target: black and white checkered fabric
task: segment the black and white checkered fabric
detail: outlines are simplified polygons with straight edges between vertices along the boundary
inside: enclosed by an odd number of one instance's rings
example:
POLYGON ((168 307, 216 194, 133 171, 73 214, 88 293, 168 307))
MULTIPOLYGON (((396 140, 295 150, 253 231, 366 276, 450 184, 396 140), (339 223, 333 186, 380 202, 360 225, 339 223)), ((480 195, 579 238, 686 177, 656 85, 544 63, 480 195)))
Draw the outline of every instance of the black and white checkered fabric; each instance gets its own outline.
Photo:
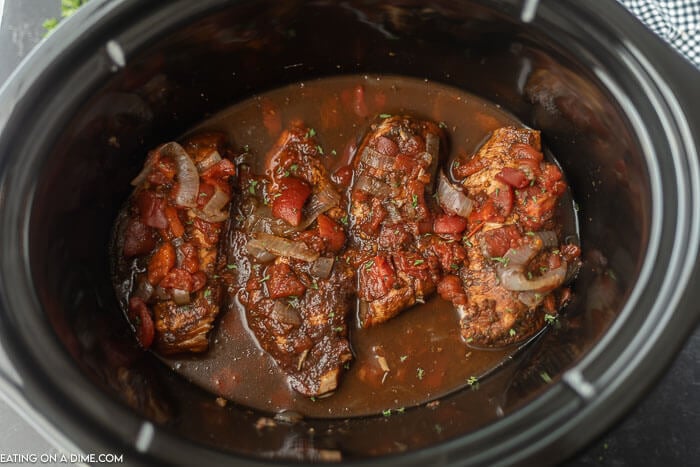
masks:
POLYGON ((623 5, 640 19, 653 31, 668 42, 700 69, 700 0, 619 0, 623 5))

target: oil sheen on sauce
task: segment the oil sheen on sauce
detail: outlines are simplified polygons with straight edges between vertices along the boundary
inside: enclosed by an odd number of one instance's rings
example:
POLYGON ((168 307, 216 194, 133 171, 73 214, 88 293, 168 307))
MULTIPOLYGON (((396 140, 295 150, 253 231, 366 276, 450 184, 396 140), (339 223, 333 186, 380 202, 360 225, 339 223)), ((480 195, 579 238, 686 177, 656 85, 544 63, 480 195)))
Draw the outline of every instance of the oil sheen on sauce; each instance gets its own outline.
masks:
MULTIPOLYGON (((233 296, 210 337, 210 350, 202 356, 186 356, 164 359, 176 372, 214 394, 240 404, 269 412, 293 411, 309 417, 351 417, 397 410, 424 403, 475 384, 510 358, 518 346, 495 350, 470 348, 460 337, 457 314, 449 303, 434 295, 427 303, 415 306, 383 324, 367 329, 351 326, 350 337, 354 357, 334 394, 318 399, 302 397, 291 389, 271 358, 261 350, 246 323, 245 310, 233 296)), ((449 160, 444 162, 445 168, 457 154, 473 154, 494 129, 507 125, 523 126, 515 118, 492 103, 452 87, 412 78, 389 76, 348 75, 300 83, 266 92, 227 108, 191 130, 217 130, 227 133, 233 146, 254 154, 261 163, 283 129, 293 121, 300 120, 313 129, 324 153, 324 162, 331 172, 348 163, 362 137, 379 115, 407 115, 439 121, 449 135, 449 160)), ((571 206, 570 200, 563 199, 562 206, 571 206)))

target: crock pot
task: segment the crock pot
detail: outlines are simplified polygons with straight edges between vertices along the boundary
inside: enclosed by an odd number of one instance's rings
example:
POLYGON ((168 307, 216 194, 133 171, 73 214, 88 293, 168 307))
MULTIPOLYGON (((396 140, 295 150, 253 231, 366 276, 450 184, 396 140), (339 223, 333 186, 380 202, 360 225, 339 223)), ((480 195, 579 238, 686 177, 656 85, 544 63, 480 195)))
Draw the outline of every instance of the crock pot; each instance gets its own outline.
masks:
POLYGON ((583 446, 627 411, 659 376, 699 319, 696 257, 700 243, 700 191, 698 83, 700 74, 614 2, 482 0, 464 1, 233 1, 92 0, 39 46, 5 84, 0 99, 0 336, 19 378, 2 371, 2 390, 26 411, 35 424, 70 452, 124 453, 126 462, 215 465, 234 462, 244 465, 324 461, 358 465, 459 465, 557 462, 583 446), (544 142, 563 165, 577 203, 584 262, 565 316, 603 315, 606 320, 582 320, 587 338, 572 348, 571 333, 554 331, 483 381, 478 391, 460 390, 435 403, 407 409, 401 416, 306 420, 261 427, 258 422, 265 414, 234 403, 221 407, 212 396, 170 372, 150 354, 135 352, 111 286, 107 248, 113 221, 149 148, 178 136, 209 115, 249 96, 287 84, 345 73, 406 75, 452 85, 491 100, 543 134, 544 142))

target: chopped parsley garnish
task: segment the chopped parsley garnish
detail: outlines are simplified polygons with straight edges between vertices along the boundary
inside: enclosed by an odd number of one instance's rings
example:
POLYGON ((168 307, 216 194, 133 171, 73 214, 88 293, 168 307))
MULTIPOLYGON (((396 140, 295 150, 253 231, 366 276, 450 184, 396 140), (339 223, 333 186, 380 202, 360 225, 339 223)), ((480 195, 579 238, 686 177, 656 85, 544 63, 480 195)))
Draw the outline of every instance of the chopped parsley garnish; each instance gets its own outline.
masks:
POLYGON ((386 417, 389 417, 391 415, 392 411, 391 409, 387 409, 383 411, 382 410, 382 415, 386 417))
POLYGON ((415 266, 423 264, 425 261, 422 259, 418 259, 414 261, 413 265, 415 266))
POLYGON ((470 376, 467 380, 467 384, 473 389, 477 389, 479 385, 479 381, 477 377, 475 376, 470 376))
POLYGON ((316 148, 318 152, 322 155, 324 154, 324 151, 322 147, 323 146, 317 145, 316 148))
POLYGON ((470 343, 473 342, 473 338, 469 337, 471 338, 467 338, 466 341, 466 343, 470 343))
POLYGON ((424 376, 425 372, 421 367, 417 368, 417 375, 416 375, 419 380, 422 380, 424 376))
POLYGON ((340 333, 338 332, 342 332, 344 329, 344 327, 343 326, 338 326, 333 328, 334 331, 340 333))
POLYGON ((507 266, 509 261, 509 258, 499 257, 491 257, 490 259, 498 262, 504 265, 505 266, 507 266))
POLYGON ((604 273, 611 279, 615 281, 617 281, 617 277, 613 270, 609 269, 604 273))
POLYGON ((318 290, 319 288, 318 284, 315 280, 311 285, 310 287, 315 290, 318 290))
POLYGON ((348 219, 348 215, 347 214, 340 218, 340 221, 342 224, 347 226, 349 221, 348 219))
POLYGON ((331 311, 328 316, 331 319, 333 319, 335 315, 336 314, 332 311, 331 311))
POLYGON ((439 127, 446 130, 447 126, 446 122, 442 121, 441 120, 438 124, 439 127))
POLYGON ((403 413, 405 410, 404 406, 399 408, 395 409, 395 412, 399 413, 403 413))
POLYGON ((206 289, 203 294, 203 295, 207 301, 211 301, 210 300, 212 293, 211 289, 206 289))
POLYGON ((261 282, 265 282, 270 279, 270 275, 268 274, 266 274, 261 280, 261 282))
POLYGON ((544 319, 547 323, 551 324, 555 322, 556 322, 557 318, 555 315, 547 314, 545 314, 544 319))
POLYGON ((532 236, 531 237, 535 236, 535 233, 531 231, 530 231, 526 232, 527 237, 528 236, 532 236))
POLYGON ((250 194, 255 195, 257 184, 258 186, 258 181, 254 180, 250 180, 249 184, 249 188, 248 190, 250 194))
POLYGON ((455 270, 459 270, 459 265, 454 263, 452 264, 451 265, 451 269, 457 271, 455 270))
POLYGON ((517 334, 515 330, 516 329, 511 328, 509 331, 509 335, 512 337, 516 335, 517 334))
POLYGON ((298 170, 298 164, 291 164, 289 168, 290 171, 294 173, 298 170))
POLYGON ((529 271, 528 270, 527 275, 528 279, 531 280, 532 278, 533 277, 531 272, 529 271))
POLYGON ((541 374, 540 372, 540 376, 544 382, 548 384, 552 382, 551 376, 546 372, 542 372, 541 374))
POLYGON ((306 138, 314 137, 316 134, 316 132, 314 128, 309 128, 306 134, 306 138))
POLYGON ((311 396, 310 399, 312 402, 316 402, 317 399, 315 398, 317 397, 311 396))
POLYGON ((387 113, 383 113, 379 115, 379 117, 384 119, 389 118, 393 115, 387 113))
POLYGON ((368 260, 370 261, 366 262, 364 266, 365 270, 368 270, 372 268, 374 264, 374 261, 372 260, 368 260))
POLYGON ((338 155, 337 154, 337 152, 334 148, 333 150, 331 150, 330 154, 334 156, 338 155))
POLYGON ((400 362, 404 362, 408 357, 407 355, 404 355, 400 356, 400 362))
POLYGON ((412 206, 415 208, 419 207, 418 206, 418 198, 417 194, 413 194, 412 197, 412 206))
POLYGON ((441 425, 439 424, 435 424, 434 427, 435 430, 438 435, 442 433, 443 429, 441 425))

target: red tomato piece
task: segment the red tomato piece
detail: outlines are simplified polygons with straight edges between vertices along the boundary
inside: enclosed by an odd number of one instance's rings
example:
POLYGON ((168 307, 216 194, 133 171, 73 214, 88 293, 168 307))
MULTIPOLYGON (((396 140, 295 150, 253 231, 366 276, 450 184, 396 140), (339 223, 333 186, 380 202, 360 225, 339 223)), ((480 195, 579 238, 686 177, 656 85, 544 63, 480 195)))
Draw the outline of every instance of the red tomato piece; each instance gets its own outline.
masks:
POLYGON ((147 277, 150 283, 154 286, 159 285, 169 272, 175 265, 176 259, 176 253, 173 245, 169 242, 164 242, 150 259, 147 270, 147 277))
POLYGON ((376 149, 378 152, 387 156, 395 156, 398 152, 399 149, 396 143, 390 139, 384 136, 379 136, 376 141, 376 149))
POLYGON ((299 279, 289 265, 285 263, 280 263, 269 266, 266 272, 268 293, 270 298, 274 299, 292 296, 300 297, 305 293, 306 287, 299 279))
POLYGON ((438 283, 437 290, 440 296, 444 299, 458 305, 466 305, 468 300, 463 288, 461 280, 456 275, 448 274, 438 283))
POLYGON ((350 186, 352 182, 353 172, 352 166, 348 165, 338 168, 335 172, 333 176, 334 182, 341 186, 346 187, 350 186))
POLYGON ((145 225, 137 218, 130 218, 125 228, 124 235, 123 256, 128 257, 143 255, 150 253, 156 245, 156 241, 153 229, 145 225))
POLYGON ((180 237, 184 234, 185 230, 183 225, 178 216, 178 211, 175 207, 171 206, 166 206, 165 211, 165 215, 168 221, 170 232, 174 238, 180 237))
POLYGON ((154 325, 153 320, 145 302, 140 297, 133 297, 129 299, 128 316, 129 320, 134 327, 137 339, 142 348, 147 349, 151 346, 154 338, 154 325))
POLYGON ((308 184, 304 181, 294 177, 286 177, 281 179, 279 185, 279 191, 273 196, 272 207, 272 215, 281 219, 293 226, 298 226, 302 218, 302 209, 306 201, 311 194, 311 190, 308 184))
POLYGON ((359 289, 358 293, 364 300, 374 300, 382 297, 390 291, 396 280, 394 268, 388 260, 382 256, 377 256, 360 266, 360 270, 359 289))
POLYGON ((530 159, 539 162, 543 161, 543 153, 537 150, 529 144, 520 143, 516 143, 511 147, 510 152, 518 158, 521 159, 530 159))
POLYGON ((529 183, 527 176, 520 170, 513 168, 509 167, 505 167, 494 177, 498 180, 511 186, 515 188, 522 188, 526 187, 529 183))
POLYGON ((191 274, 185 270, 180 268, 173 268, 160 283, 160 286, 164 288, 169 288, 185 290, 192 293, 193 287, 193 279, 191 274))
POLYGON ((467 220, 459 216, 450 214, 444 214, 436 216, 433 226, 433 231, 438 234, 461 234, 467 227, 467 220))
POLYGON ((484 242, 486 251, 490 257, 503 257, 509 249, 516 246, 517 243, 522 237, 520 233, 515 225, 508 225, 496 229, 492 229, 487 231, 482 234, 482 238, 484 242))
POLYGON ((155 192, 148 190, 142 190, 137 197, 136 204, 139 211, 141 222, 148 226, 159 229, 164 229, 168 227, 168 221, 165 214, 166 200, 163 198, 158 196, 155 192))
POLYGON ((343 230, 340 225, 339 225, 327 216, 323 214, 320 214, 317 219, 319 231, 319 235, 323 238, 329 250, 335 252, 342 249, 345 243, 346 238, 343 230))

